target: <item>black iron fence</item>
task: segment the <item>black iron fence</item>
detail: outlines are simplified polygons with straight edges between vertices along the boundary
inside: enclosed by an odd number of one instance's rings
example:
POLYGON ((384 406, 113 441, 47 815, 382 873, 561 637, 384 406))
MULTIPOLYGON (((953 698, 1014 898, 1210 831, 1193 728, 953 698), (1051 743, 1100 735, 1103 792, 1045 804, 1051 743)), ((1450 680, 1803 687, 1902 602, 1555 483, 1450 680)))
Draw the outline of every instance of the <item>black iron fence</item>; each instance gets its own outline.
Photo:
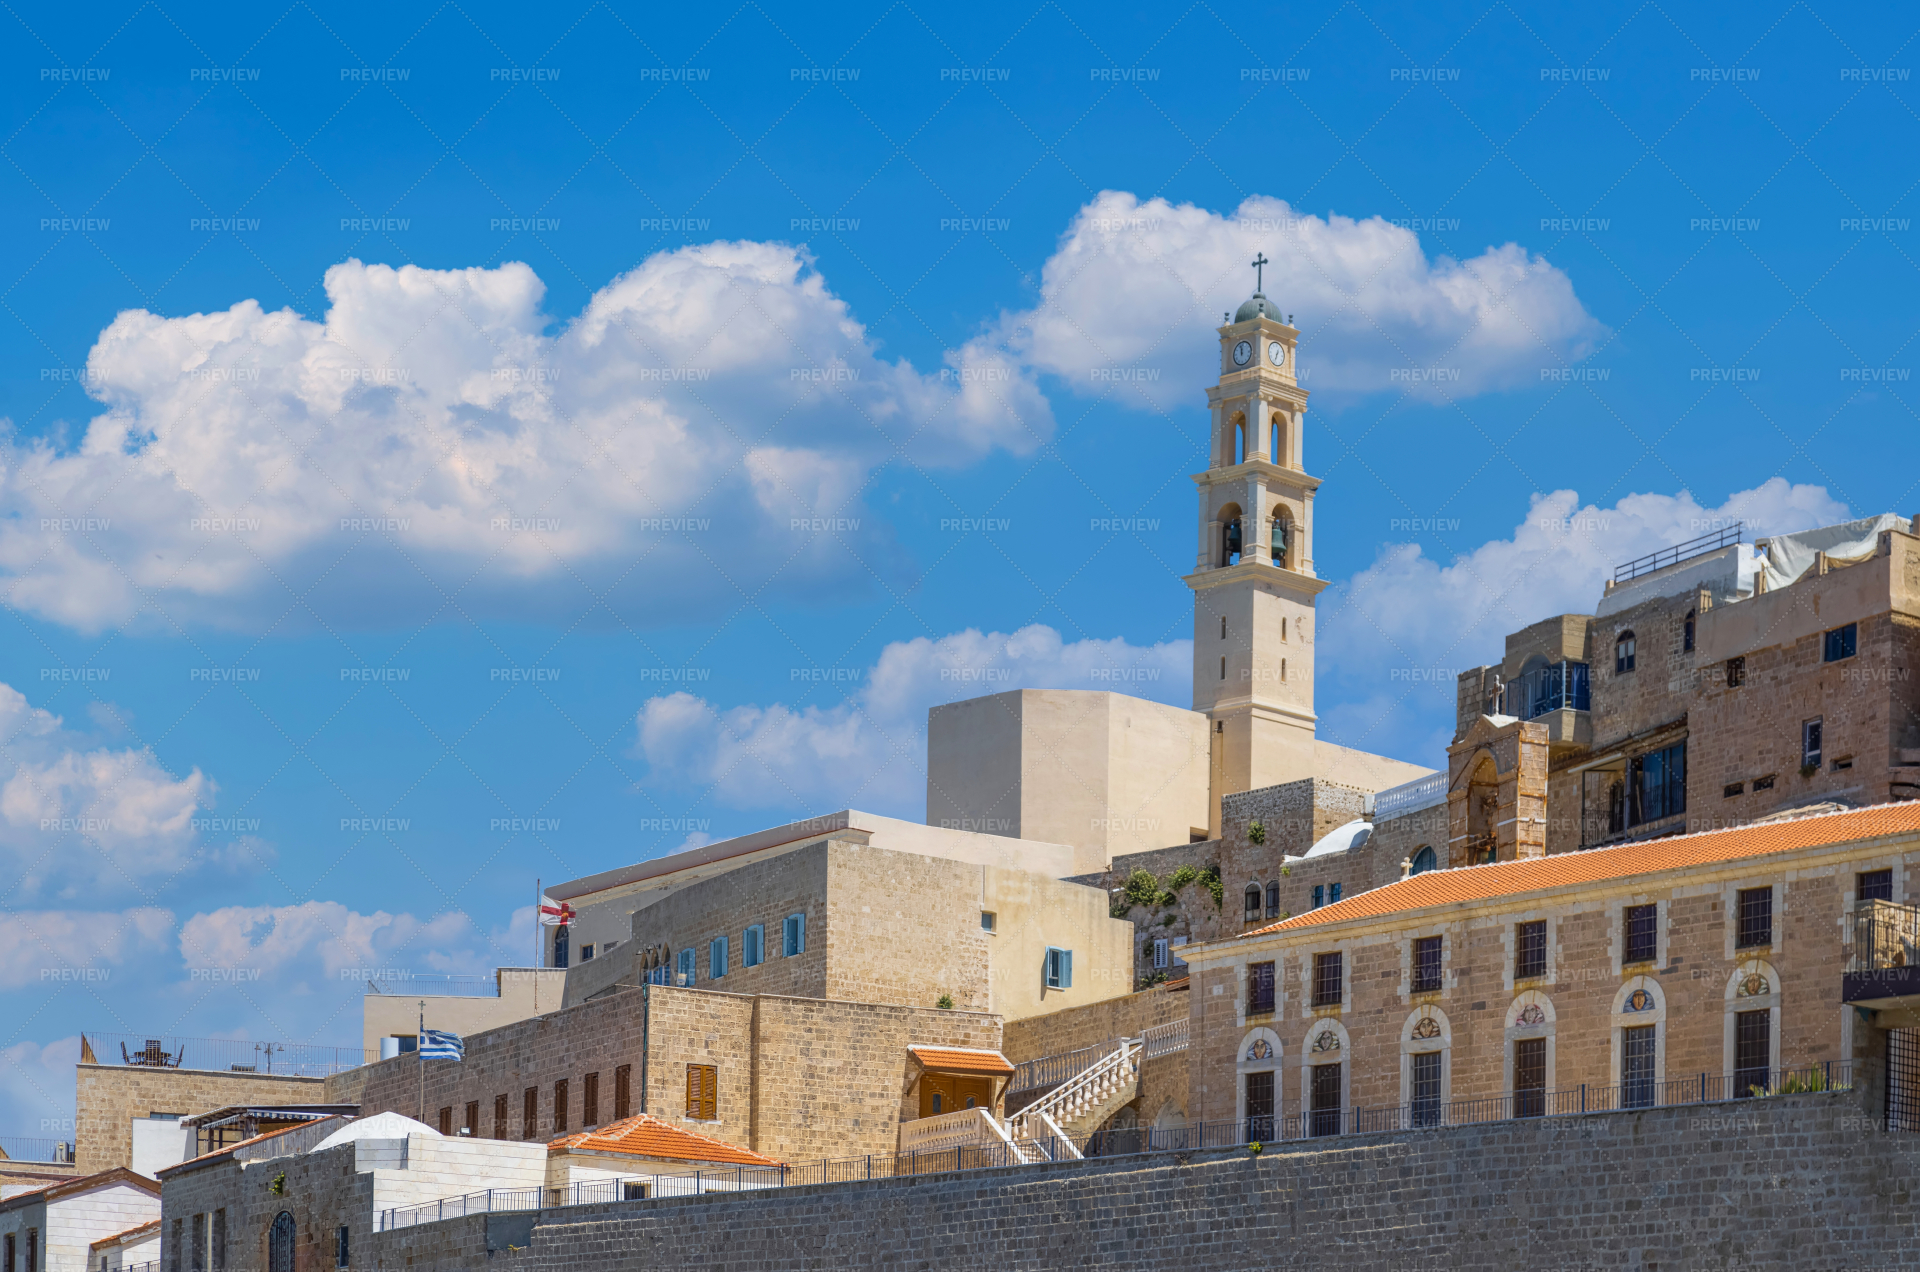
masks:
POLYGON ((1691 558, 1744 541, 1744 522, 1735 522, 1729 526, 1618 565, 1614 577, 1614 583, 1621 583, 1691 558))

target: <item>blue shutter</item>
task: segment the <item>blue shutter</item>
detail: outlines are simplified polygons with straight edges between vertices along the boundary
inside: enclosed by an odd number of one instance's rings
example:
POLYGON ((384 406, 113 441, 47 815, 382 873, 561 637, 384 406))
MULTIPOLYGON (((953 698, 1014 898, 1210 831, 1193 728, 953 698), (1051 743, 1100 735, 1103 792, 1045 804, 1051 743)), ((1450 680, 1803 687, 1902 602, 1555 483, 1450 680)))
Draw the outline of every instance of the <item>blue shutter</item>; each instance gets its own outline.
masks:
POLYGON ((1062 961, 1063 967, 1062 988, 1072 988, 1072 963, 1073 957, 1071 949, 1062 951, 1062 961))

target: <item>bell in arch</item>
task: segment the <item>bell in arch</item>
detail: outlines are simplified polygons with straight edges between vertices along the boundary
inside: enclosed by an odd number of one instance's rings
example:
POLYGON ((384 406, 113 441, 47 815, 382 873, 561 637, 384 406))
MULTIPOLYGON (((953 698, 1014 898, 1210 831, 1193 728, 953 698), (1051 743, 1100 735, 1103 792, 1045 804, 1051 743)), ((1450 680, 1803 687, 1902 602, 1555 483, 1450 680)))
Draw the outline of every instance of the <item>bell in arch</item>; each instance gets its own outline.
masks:
POLYGON ((1272 523, 1271 546, 1272 562, 1278 566, 1284 565, 1288 548, 1288 523, 1277 517, 1272 523))
POLYGON ((1241 521, 1237 518, 1227 522, 1225 529, 1225 551, 1229 565, 1242 551, 1242 540, 1241 521))

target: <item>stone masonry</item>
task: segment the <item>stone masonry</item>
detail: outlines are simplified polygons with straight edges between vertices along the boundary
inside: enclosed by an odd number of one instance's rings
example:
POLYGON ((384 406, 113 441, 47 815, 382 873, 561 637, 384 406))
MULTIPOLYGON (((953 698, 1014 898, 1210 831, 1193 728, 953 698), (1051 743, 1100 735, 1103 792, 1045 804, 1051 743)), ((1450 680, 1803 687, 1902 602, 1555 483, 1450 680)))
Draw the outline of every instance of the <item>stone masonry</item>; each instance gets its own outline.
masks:
POLYGON ((190 1116, 233 1104, 322 1103, 325 1080, 318 1078, 83 1063, 76 1067, 76 1169, 81 1175, 132 1164, 132 1120, 158 1112, 190 1116))

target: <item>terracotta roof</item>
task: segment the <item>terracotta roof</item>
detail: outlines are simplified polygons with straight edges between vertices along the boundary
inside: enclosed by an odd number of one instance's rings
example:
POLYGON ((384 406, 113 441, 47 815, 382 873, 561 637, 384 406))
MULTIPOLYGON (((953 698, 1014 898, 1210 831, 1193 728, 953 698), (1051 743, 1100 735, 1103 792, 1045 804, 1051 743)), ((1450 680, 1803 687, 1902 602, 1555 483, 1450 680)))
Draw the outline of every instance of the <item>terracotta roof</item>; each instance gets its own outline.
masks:
POLYGON ((549 1153, 574 1151, 615 1154, 665 1160, 779 1167, 780 1162, 710 1137, 674 1126, 650 1115, 639 1114, 596 1129, 559 1138, 549 1142, 549 1153))
POLYGON ((1424 872, 1247 933, 1243 937, 1290 931, 1334 923, 1606 881, 1679 868, 1706 866, 1801 849, 1920 832, 1920 801, 1908 801, 1827 814, 1493 864, 1424 872))
POLYGON ((981 1049, 911 1045, 907 1049, 927 1069, 943 1072, 974 1073, 1009 1076, 1014 1073, 1015 1067, 1000 1051, 981 1049))
POLYGON ((161 1220, 157 1218, 140 1225, 91 1242, 89 1247, 90 1251, 97 1251, 125 1243, 135 1243, 149 1236, 157 1235, 161 1227, 161 1220))
POLYGON ((158 1196, 161 1188, 155 1180, 124 1167, 116 1167, 94 1174, 65 1180, 43 1189, 18 1194, 0 1203, 0 1211, 41 1201, 51 1202, 70 1195, 113 1183, 127 1183, 158 1196))

